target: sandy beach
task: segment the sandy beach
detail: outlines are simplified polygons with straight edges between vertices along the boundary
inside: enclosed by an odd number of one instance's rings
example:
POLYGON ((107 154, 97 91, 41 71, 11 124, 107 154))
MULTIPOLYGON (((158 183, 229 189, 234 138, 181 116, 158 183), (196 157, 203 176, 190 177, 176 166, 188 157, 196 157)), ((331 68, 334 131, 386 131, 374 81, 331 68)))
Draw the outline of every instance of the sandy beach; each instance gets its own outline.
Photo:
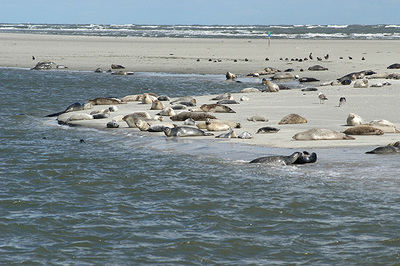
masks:
MULTIPOLYGON (((255 138, 248 140, 236 139, 222 140, 211 137, 202 137, 215 141, 227 141, 275 147, 297 148, 375 145, 383 145, 399 140, 399 134, 389 133, 379 136, 355 136, 356 140, 292 141, 293 134, 312 128, 325 128, 344 132, 348 113, 355 113, 361 116, 365 122, 378 119, 384 119, 392 122, 399 128, 400 124, 398 99, 400 95, 400 80, 371 79, 369 85, 387 81, 393 85, 380 88, 355 88, 351 85, 329 86, 317 86, 323 82, 334 80, 348 73, 365 70, 372 70, 378 73, 399 73, 400 70, 385 69, 390 65, 400 61, 400 47, 398 41, 376 40, 272 40, 270 47, 266 40, 226 39, 194 39, 111 37, 64 36, 16 34, 0 34, 0 67, 32 68, 38 61, 52 61, 58 64, 67 66, 69 70, 93 71, 99 67, 105 70, 109 69, 111 64, 120 64, 125 66, 127 71, 140 72, 190 73, 223 75, 228 71, 237 74, 239 78, 251 72, 260 71, 269 66, 283 70, 293 68, 292 74, 302 77, 318 78, 321 82, 309 84, 319 90, 315 92, 303 92, 298 89, 281 91, 277 93, 240 93, 236 91, 229 91, 237 101, 244 95, 250 99, 230 107, 237 113, 216 113, 217 118, 241 123, 242 128, 234 130, 238 133, 245 131, 251 132, 255 138), (277 125, 281 118, 293 112, 307 118, 308 123, 291 125, 277 125), (281 129, 277 134, 254 134, 262 126, 272 126, 281 129), (268 118, 269 122, 251 122, 246 119, 253 115, 262 115, 268 118), (317 64, 327 67, 329 71, 307 71, 309 67, 317 64), (311 51, 315 58, 304 62, 290 61, 291 58, 306 58, 311 51), (321 105, 317 95, 320 91, 329 98, 325 103, 321 105), (347 103, 339 109, 338 102, 340 97, 346 97, 347 103), (320 61, 314 59, 322 56, 329 53, 329 59, 320 61), (289 61, 279 59, 289 58, 289 61)), ((84 126, 106 129, 106 125, 113 117, 139 111, 148 111, 152 116, 160 111, 150 110, 150 106, 135 102, 119 105, 119 111, 111 113, 111 118, 72 122, 84 126)), ((210 95, 197 97, 197 106, 207 103, 215 103, 210 95)), ((139 130, 127 128, 126 122, 120 122, 120 128, 107 130, 139 130)), ((93 110, 79 111, 89 113, 96 109, 102 109, 106 106, 95 106, 93 110)), ((147 134, 158 134, 163 137, 163 133, 143 133, 147 134)), ((262 77, 257 77, 260 83, 262 77)), ((168 117, 164 120, 171 122, 168 117)))

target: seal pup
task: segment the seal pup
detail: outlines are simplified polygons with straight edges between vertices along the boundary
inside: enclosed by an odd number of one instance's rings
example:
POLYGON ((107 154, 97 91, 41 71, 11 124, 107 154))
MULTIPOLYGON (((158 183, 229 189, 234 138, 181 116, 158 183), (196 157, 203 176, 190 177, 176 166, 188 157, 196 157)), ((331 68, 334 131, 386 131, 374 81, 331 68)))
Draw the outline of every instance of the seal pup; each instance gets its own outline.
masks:
POLYGON ((152 103, 152 105, 150 109, 151 110, 163 110, 164 108, 164 106, 162 102, 158 100, 154 100, 152 103))
POLYGON ((301 153, 299 152, 294 152, 294 153, 288 156, 269 156, 257 158, 249 162, 250 163, 261 163, 277 165, 288 165, 292 164, 300 157, 301 153))
POLYGON ((179 137, 198 136, 211 136, 214 134, 204 132, 204 131, 197 128, 184 126, 177 126, 179 127, 170 128, 168 127, 164 129, 164 134, 168 137, 179 137))
POLYGON ((289 114, 281 119, 281 121, 277 124, 296 124, 307 123, 307 119, 297 114, 289 114))
POLYGON ((247 131, 246 131, 242 132, 242 133, 238 135, 238 138, 243 139, 251 139, 253 138, 252 134, 247 131))
POLYGON ((261 115, 255 115, 247 118, 248 121, 257 122, 267 122, 270 120, 266 117, 261 115))
POLYGON ((359 116, 357 114, 351 113, 350 113, 347 118, 346 123, 348 126, 352 126, 361 125, 363 123, 363 119, 359 116))
POLYGON ((268 127, 263 127, 258 129, 256 133, 257 134, 273 133, 277 133, 280 129, 274 127, 270 127, 266 126, 268 127))
POLYGON ((171 120, 174 121, 184 121, 189 118, 191 118, 195 120, 196 121, 205 121, 207 118, 212 119, 216 119, 216 117, 212 115, 206 113, 190 112, 185 111, 170 117, 171 120))
POLYGON ((217 138, 237 138, 237 136, 233 129, 231 129, 226 133, 221 134, 217 136, 215 137, 217 138))
POLYGON ((211 112, 228 113, 237 113, 229 107, 225 105, 217 104, 204 104, 199 108, 205 112, 211 112))
POLYGON ((347 129, 342 133, 349 135, 382 135, 385 133, 380 129, 376 128, 372 126, 362 125, 358 125, 347 129))
POLYGON ((297 140, 354 140, 355 138, 351 136, 349 136, 343 133, 328 129, 314 128, 309 130, 295 134, 292 138, 292 139, 297 140))
POLYGON ((346 98, 344 97, 340 97, 338 107, 339 107, 343 106, 346 102, 346 98))
POLYGON ((320 104, 324 103, 324 101, 328 100, 328 99, 325 94, 324 94, 320 92, 318 95, 319 101, 320 99, 320 104))
POLYGON ((119 124, 115 121, 114 120, 109 122, 106 124, 107 129, 108 128, 118 128, 119 126, 119 124))
POLYGON ((310 154, 309 152, 305 151, 304 150, 301 154, 293 164, 298 164, 315 163, 317 160, 317 154, 314 152, 310 154))

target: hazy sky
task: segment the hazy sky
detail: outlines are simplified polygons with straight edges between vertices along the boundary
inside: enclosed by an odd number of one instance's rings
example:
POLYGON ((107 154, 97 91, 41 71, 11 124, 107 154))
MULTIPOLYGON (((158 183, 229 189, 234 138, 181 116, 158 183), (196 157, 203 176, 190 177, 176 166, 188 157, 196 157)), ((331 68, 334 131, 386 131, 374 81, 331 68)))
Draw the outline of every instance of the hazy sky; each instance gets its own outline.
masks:
POLYGON ((261 25, 278 24, 400 24, 400 0, 262 0, 145 0, 15 0, 2 0, 0 7, 0 23, 69 23, 73 24, 80 23, 88 24, 92 23, 99 24, 246 24, 250 25, 257 24, 261 25))

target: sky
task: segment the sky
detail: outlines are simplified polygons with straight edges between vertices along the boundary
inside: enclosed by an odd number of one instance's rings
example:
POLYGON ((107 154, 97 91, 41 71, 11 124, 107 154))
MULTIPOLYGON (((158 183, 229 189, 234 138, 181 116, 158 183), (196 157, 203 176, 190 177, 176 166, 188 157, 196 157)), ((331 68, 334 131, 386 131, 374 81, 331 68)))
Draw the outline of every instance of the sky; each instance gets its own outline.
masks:
POLYGON ((316 24, 326 25, 331 24, 400 24, 400 0, 266 0, 141 0, 14 0, 2 0, 0 8, 0 23, 41 23, 64 24, 120 24, 191 25, 195 24, 206 25, 271 25, 316 24))

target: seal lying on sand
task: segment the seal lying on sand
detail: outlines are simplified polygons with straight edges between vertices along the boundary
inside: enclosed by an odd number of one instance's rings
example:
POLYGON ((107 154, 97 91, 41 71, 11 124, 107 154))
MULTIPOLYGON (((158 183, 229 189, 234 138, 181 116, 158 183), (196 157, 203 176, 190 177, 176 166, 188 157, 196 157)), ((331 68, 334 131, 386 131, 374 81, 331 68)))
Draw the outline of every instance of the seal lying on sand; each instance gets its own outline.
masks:
POLYGON ((307 119, 297 114, 289 114, 281 119, 281 121, 277 124, 296 124, 307 123, 307 119))
POLYGON ((385 146, 381 146, 371 151, 366 152, 366 154, 387 154, 400 153, 400 141, 397 141, 397 142, 389 144, 385 146))
POLYGON ((122 101, 120 99, 114 98, 103 98, 99 97, 101 98, 97 98, 89 100, 88 102, 93 105, 110 105, 121 104, 122 101))
POLYGON ((372 126, 364 125, 360 125, 346 129, 343 133, 349 135, 382 135, 384 134, 383 130, 377 128, 372 126))
POLYGON ((216 119, 216 117, 212 115, 205 113, 191 112, 187 112, 185 111, 171 117, 169 118, 173 121, 184 121, 189 118, 191 118, 196 121, 204 121, 208 118, 209 119, 216 119))
POLYGON ((314 128, 309 130, 295 134, 292 138, 295 140, 354 140, 355 138, 351 136, 349 136, 343 133, 338 132, 333 130, 327 129, 314 128))
POLYGON ((225 105, 219 104, 204 104, 199 108, 205 112, 213 112, 230 113, 237 113, 229 107, 225 105))
POLYGON ((280 129, 274 127, 270 127, 266 126, 268 127, 263 127, 258 129, 256 133, 257 134, 273 133, 277 133, 280 129))
POLYGON ((198 136, 211 136, 214 134, 204 132, 204 131, 197 128, 184 126, 177 126, 179 127, 169 128, 168 127, 164 129, 164 134, 168 137, 179 137, 198 136))
POLYGON ((294 152, 294 153, 288 156, 271 156, 261 157, 253 160, 248 163, 262 163, 278 165, 289 165, 294 163, 301 155, 301 153, 299 152, 294 152))

